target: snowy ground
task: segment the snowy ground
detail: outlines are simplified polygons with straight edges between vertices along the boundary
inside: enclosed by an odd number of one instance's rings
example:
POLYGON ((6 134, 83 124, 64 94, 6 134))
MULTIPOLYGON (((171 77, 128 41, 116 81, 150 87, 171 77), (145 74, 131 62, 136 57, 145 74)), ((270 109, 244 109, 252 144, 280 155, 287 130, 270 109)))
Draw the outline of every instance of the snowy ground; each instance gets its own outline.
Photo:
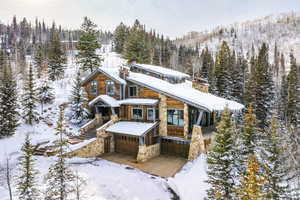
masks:
MULTIPOLYGON (((206 165, 205 156, 202 156, 192 162, 187 163, 181 171, 174 178, 164 179, 147 174, 135 169, 122 165, 103 160, 73 158, 68 161, 73 170, 78 172, 87 182, 85 193, 85 199, 94 200, 110 199, 125 200, 151 200, 155 199, 160 200, 171 199, 172 195, 167 187, 171 187, 182 200, 203 199, 207 185, 204 181, 206 180, 206 165)), ((16 134, 12 137, 0 140, 0 172, 3 173, 1 170, 5 165, 6 158, 9 158, 13 176, 15 177, 17 172, 17 165, 20 154, 20 149, 25 138, 26 134, 30 134, 33 143, 50 140, 51 141, 55 140, 57 136, 54 135, 54 126, 50 126, 42 121, 34 126, 29 126, 21 123, 17 130, 16 134)), ((43 107, 46 111, 43 115, 47 120, 55 125, 57 118, 59 105, 67 102, 76 70, 76 66, 72 63, 72 59, 69 59, 69 65, 64 79, 54 82, 52 86, 55 90, 55 103, 43 107)), ((48 167, 53 163, 56 158, 52 157, 49 158, 37 156, 36 167, 40 172, 39 178, 42 186, 43 180, 43 176, 47 173, 48 167)), ((104 66, 112 67, 126 62, 113 52, 104 53, 104 66)), ((0 199, 5 200, 9 199, 8 192, 4 177, 0 177, 0 199)), ((68 124, 68 131, 76 135, 79 128, 68 124)), ((17 180, 13 179, 13 186, 14 188, 17 180)), ((42 187, 39 189, 43 190, 46 189, 42 187)), ((13 195, 16 195, 15 190, 13 195)))

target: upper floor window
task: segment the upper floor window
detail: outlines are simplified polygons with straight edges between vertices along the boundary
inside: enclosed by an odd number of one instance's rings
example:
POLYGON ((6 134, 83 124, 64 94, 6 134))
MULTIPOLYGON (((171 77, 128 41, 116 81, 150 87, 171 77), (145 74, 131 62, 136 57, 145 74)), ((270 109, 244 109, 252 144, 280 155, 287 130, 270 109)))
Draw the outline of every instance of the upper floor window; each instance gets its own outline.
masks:
POLYGON ((128 87, 129 97, 137 97, 138 96, 137 93, 137 86, 130 86, 128 87))
POLYGON ((168 109, 167 112, 167 119, 168 125, 180 126, 184 126, 184 117, 183 110, 177 109, 168 109))
POLYGON ((114 95, 115 91, 114 82, 110 80, 106 81, 106 94, 109 95, 114 95))
POLYGON ((91 94, 97 94, 97 82, 98 81, 95 80, 91 81, 90 86, 91 84, 91 86, 90 90, 91 94))
POLYGON ((140 120, 144 119, 143 118, 143 109, 141 108, 133 108, 132 111, 132 115, 133 119, 140 120))
POLYGON ((147 108, 147 120, 155 120, 155 109, 153 108, 147 108))

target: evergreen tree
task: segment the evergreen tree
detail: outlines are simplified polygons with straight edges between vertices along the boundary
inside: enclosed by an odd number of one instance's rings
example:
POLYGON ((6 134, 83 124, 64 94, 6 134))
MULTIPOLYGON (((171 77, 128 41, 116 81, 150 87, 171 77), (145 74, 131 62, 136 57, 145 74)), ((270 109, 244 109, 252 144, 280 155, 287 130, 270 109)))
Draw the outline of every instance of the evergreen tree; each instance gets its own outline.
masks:
POLYGON ((246 71, 248 67, 247 61, 242 55, 238 55, 238 57, 231 74, 233 84, 232 85, 232 94, 233 100, 237 101, 241 103, 244 103, 244 96, 245 90, 244 92, 245 85, 245 81, 246 71))
POLYGON ((288 91, 288 87, 287 78, 284 72, 281 79, 281 84, 279 97, 278 108, 279 116, 281 121, 286 122, 287 118, 287 107, 288 91))
POLYGON ((265 134, 262 150, 262 154, 261 157, 263 161, 263 165, 264 173, 266 176, 266 180, 263 187, 265 193, 267 198, 276 200, 283 199, 287 197, 285 192, 286 188, 286 179, 287 174, 288 174, 283 165, 285 158, 283 158, 283 148, 281 144, 281 139, 279 131, 279 124, 276 118, 275 119, 274 115, 271 121, 269 130, 265 134))
POLYGON ((262 128, 268 126, 267 120, 271 118, 272 110, 273 112, 274 100, 274 85, 272 80, 272 76, 270 70, 270 65, 268 59, 268 50, 267 46, 264 42, 262 46, 260 49, 259 54, 257 58, 255 66, 254 79, 255 83, 254 84, 255 88, 254 93, 255 98, 253 104, 255 107, 255 112, 256 116, 259 121, 258 125, 262 128))
POLYGON ((136 20, 133 26, 130 30, 128 37, 124 44, 123 57, 128 60, 135 59, 140 63, 149 63, 150 59, 149 46, 147 45, 145 32, 143 27, 138 20, 136 20))
POLYGON ((33 156, 34 149, 31 143, 28 135, 27 135, 24 143, 22 149, 23 154, 22 154, 19 165, 19 175, 17 178, 18 182, 17 184, 17 188, 19 199, 26 200, 39 200, 40 198, 40 193, 37 186, 37 178, 38 172, 34 167, 34 163, 36 159, 33 156))
POLYGON ((24 92, 22 100, 22 106, 23 112, 22 117, 25 121, 27 123, 31 125, 32 125, 34 121, 38 121, 38 114, 36 111, 36 104, 38 100, 37 97, 35 84, 33 72, 31 64, 29 67, 28 77, 26 81, 25 82, 23 90, 24 92))
POLYGON ((224 112, 222 115, 221 120, 217 126, 217 130, 215 134, 215 138, 211 152, 208 153, 207 161, 208 167, 208 182, 211 186, 207 193, 209 199, 233 199, 234 181, 234 177, 233 173, 234 167, 234 142, 233 138, 236 134, 236 128, 232 117, 228 108, 225 108, 224 112))
POLYGON ((44 54, 44 50, 41 44, 37 45, 37 46, 35 50, 34 58, 33 62, 36 70, 37 72, 37 77, 40 78, 41 76, 41 74, 44 68, 45 60, 44 54))
POLYGON ((39 87, 38 92, 38 99, 41 104, 42 108, 41 109, 43 114, 43 108, 44 104, 51 103, 53 100, 55 98, 53 93, 52 92, 53 88, 51 87, 49 83, 48 78, 46 78, 44 77, 39 87))
POLYGON ((60 108, 59 117, 56 125, 55 132, 56 130, 56 135, 59 135, 59 140, 58 144, 59 146, 58 153, 58 157, 56 161, 53 165, 50 166, 48 173, 45 177, 46 183, 47 181, 47 186, 45 194, 45 200, 66 200, 70 193, 75 191, 74 190, 73 182, 74 180, 74 175, 67 165, 64 156, 64 150, 67 144, 67 140, 65 139, 66 133, 66 131, 64 121, 64 110, 61 106, 60 108))
POLYGON ((18 113, 17 109, 18 105, 17 100, 17 85, 12 74, 12 70, 10 66, 10 64, 3 66, 3 72, 0 76, 1 77, 0 82, 0 138, 3 137, 13 135, 18 125, 18 113))
POLYGON ((288 91, 286 110, 287 118, 288 122, 294 125, 295 127, 297 124, 297 116, 299 111, 297 109, 297 98, 299 90, 298 92, 297 89, 297 84, 300 80, 298 80, 298 74, 300 70, 299 70, 292 52, 291 51, 290 58, 290 71, 287 78, 288 84, 288 91))
POLYGON ((71 106, 70 121, 75 124, 79 124, 89 117, 89 111, 84 107, 84 103, 88 101, 84 92, 84 90, 81 85, 81 82, 80 73, 78 70, 74 83, 71 98, 70 97, 71 102, 71 106))
POLYGON ((54 30, 50 45, 49 50, 48 63, 48 67, 49 79, 53 81, 57 80, 63 77, 66 66, 66 61, 67 63, 65 52, 63 51, 59 36, 59 34, 54 30))
POLYGON ((114 38, 113 42, 115 51, 120 54, 123 53, 124 45, 125 42, 128 36, 128 29, 121 21, 120 25, 117 26, 114 32, 114 38))
POLYGON ((263 175, 262 175, 260 171, 260 167, 256 157, 252 154, 248 159, 247 169, 245 174, 241 181, 242 182, 241 187, 237 189, 236 194, 237 192, 238 199, 245 200, 261 200, 265 199, 265 197, 263 191, 263 185, 265 181, 265 179, 263 175))
POLYGON ((99 43, 97 39, 98 31, 96 30, 97 26, 97 25, 92 22, 89 18, 85 17, 84 16, 84 21, 82 25, 81 24, 80 38, 77 45, 77 49, 79 50, 78 54, 76 55, 77 63, 82 67, 80 68, 84 71, 90 70, 90 72, 92 72, 96 69, 101 66, 102 59, 100 55, 97 55, 96 50, 101 48, 101 44, 99 43))

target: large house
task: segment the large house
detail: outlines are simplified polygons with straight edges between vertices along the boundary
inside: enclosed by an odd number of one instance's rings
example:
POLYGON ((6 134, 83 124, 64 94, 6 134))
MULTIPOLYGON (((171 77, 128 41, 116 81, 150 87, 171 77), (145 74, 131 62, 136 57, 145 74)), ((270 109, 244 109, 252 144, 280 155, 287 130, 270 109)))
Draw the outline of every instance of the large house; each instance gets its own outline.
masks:
POLYGON ((212 133, 215 127, 216 118, 226 106, 233 112, 238 112, 242 110, 244 106, 236 102, 221 98, 208 93, 208 85, 200 80, 192 80, 189 75, 171 69, 150 65, 132 63, 129 67, 121 66, 123 67, 109 68, 101 67, 96 71, 88 76, 82 83, 88 95, 89 103, 88 105, 95 118, 81 129, 87 131, 99 125, 103 125, 97 131, 98 148, 99 153, 105 153, 114 152, 130 154, 136 157, 137 161, 142 162, 161 154, 167 154, 185 157, 191 160, 195 158, 201 153, 206 153, 212 140, 212 133))

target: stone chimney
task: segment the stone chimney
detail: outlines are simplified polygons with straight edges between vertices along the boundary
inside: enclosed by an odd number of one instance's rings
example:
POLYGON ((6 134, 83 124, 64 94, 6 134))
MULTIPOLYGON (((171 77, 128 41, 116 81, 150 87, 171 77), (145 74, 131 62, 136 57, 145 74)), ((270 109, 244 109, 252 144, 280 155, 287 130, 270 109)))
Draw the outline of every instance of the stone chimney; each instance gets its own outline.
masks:
POLYGON ((129 71, 128 67, 122 66, 119 68, 119 77, 123 79, 126 79, 129 75, 129 71))
POLYGON ((192 86, 193 88, 205 93, 208 93, 209 91, 209 85, 207 81, 207 80, 200 78, 195 78, 192 82, 192 86))

